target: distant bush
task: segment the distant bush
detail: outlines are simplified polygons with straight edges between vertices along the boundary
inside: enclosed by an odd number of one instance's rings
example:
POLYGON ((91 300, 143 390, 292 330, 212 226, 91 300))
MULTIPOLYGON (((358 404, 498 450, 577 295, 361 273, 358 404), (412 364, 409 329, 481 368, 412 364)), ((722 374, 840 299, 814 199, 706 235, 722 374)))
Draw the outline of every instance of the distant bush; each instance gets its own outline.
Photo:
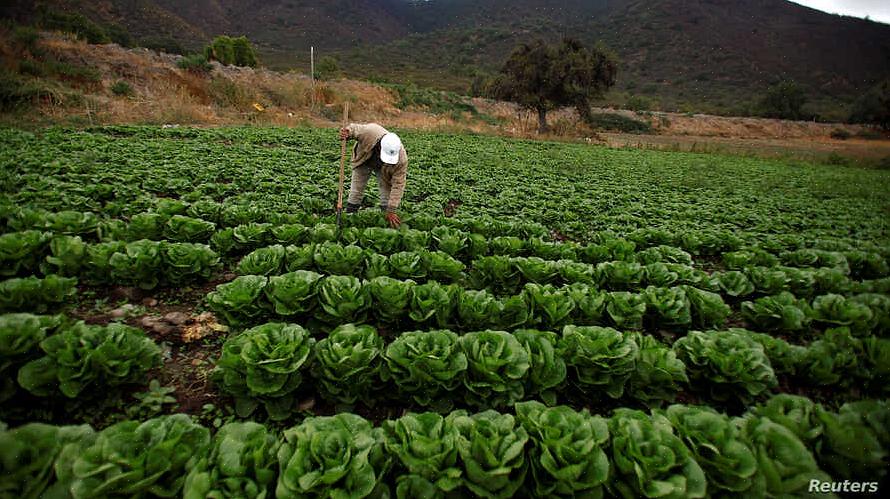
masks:
POLYGON ((182 69, 196 73, 205 74, 210 72, 212 68, 204 54, 193 54, 188 56, 183 57, 177 61, 177 66, 182 69))
POLYGON ((629 110, 636 111, 648 111, 653 108, 653 104, 652 100, 648 98, 643 96, 632 95, 627 98, 624 107, 629 110))
POLYGON ((784 81, 769 88, 760 103, 760 108, 761 114, 765 117, 770 118, 794 120, 800 120, 806 118, 803 107, 807 100, 804 89, 799 85, 792 81, 784 81))
POLYGON ((171 54, 186 55, 187 51, 180 43, 179 41, 169 37, 152 37, 141 39, 139 43, 143 47, 160 52, 163 52, 171 54))
POLYGON ((118 96, 130 96, 134 95, 134 91, 131 85, 127 82, 123 80, 119 80, 113 84, 110 88, 111 92, 118 96))
POLYGON ((225 36, 218 36, 205 48, 204 55, 207 60, 216 60, 225 65, 229 65, 249 67, 256 67, 258 62, 254 48, 247 38, 243 36, 236 38, 225 36))
POLYGON ((245 88, 224 77, 217 77, 212 79, 208 86, 208 91, 215 103, 222 106, 233 107, 240 109, 246 109, 250 107, 253 102, 253 98, 245 88))
POLYGON ((832 152, 825 158, 824 162, 829 165, 838 166, 850 166, 851 162, 849 158, 842 156, 836 152, 832 152))
POLYGON ((890 80, 885 80, 874 87, 862 95, 853 103, 848 121, 851 123, 857 123, 873 125, 883 128, 885 130, 890 130, 890 80))
POLYGON ((845 140, 849 139, 852 135, 850 132, 844 129, 837 128, 830 131, 830 137, 839 140, 845 140))
POLYGON ((129 32, 121 26, 116 24, 105 24, 103 28, 111 42, 115 43, 123 47, 132 47, 135 45, 135 41, 129 32))
POLYGON ((0 70, 0 110, 7 111, 13 110, 21 106, 35 103, 40 100, 46 100, 54 102, 61 102, 62 96, 58 92, 46 87, 38 81, 23 78, 15 74, 5 70, 0 70))
POLYGON ((99 25, 80 14, 61 12, 47 8, 41 8, 38 13, 38 26, 44 29, 61 31, 75 34, 79 38, 81 38, 92 44, 99 44, 110 43, 111 39, 104 29, 99 25))
POLYGON ((40 77, 46 76, 47 72, 45 65, 38 61, 33 59, 21 59, 18 64, 18 72, 23 75, 27 75, 31 76, 40 77))
POLYGON ((469 103, 462 97, 452 92, 446 92, 418 86, 412 83, 406 85, 394 84, 382 84, 386 87, 396 92, 399 99, 397 106, 402 109, 413 107, 425 109, 434 114, 458 114, 466 112, 474 116, 478 114, 476 107, 469 103))
POLYGON ((589 125, 595 129, 620 131, 627 133, 650 133, 652 130, 651 124, 617 114, 607 113, 593 113, 590 117, 589 125))
POLYGON ((29 26, 15 26, 12 31, 12 40, 18 45, 29 52, 34 53, 36 49, 36 45, 39 38, 39 33, 37 29, 29 26))
POLYGON ((331 56, 326 56, 319 59, 315 67, 315 78, 321 80, 326 80, 335 78, 341 75, 341 71, 337 59, 331 56))

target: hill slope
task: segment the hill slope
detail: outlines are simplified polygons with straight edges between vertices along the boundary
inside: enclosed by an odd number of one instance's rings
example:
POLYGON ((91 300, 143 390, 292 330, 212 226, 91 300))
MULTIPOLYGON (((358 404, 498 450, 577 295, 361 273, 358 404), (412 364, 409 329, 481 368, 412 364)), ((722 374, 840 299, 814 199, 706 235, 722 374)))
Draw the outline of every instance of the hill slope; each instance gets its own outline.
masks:
MULTIPOLYGON (((566 0, 559 2, 540 0, 334 0, 327 2, 299 0, 194 0, 186 3, 173 0, 45 0, 54 8, 82 12, 95 20, 120 24, 138 37, 169 35, 194 48, 218 34, 245 34, 257 44, 266 64, 272 67, 308 69, 308 48, 312 44, 320 54, 337 54, 346 73, 412 82, 465 91, 475 75, 497 70, 515 45, 539 37, 553 39, 570 35, 590 44, 601 41, 616 52, 623 64, 613 102, 619 102, 631 94, 653 97, 666 109, 742 109, 770 84, 787 77, 804 83, 816 107, 838 107, 890 74, 890 25, 824 13, 782 0, 566 0)), ((33 13, 33 2, 14 0, 0 8, 3 15, 26 19, 33 13)))

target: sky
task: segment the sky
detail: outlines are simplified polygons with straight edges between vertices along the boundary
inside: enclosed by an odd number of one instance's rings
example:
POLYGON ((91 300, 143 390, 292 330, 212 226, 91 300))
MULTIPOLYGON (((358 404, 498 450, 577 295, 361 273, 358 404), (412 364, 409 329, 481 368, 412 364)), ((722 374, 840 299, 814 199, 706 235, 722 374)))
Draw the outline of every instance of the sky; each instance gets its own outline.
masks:
POLYGON ((827 12, 835 14, 840 14, 864 18, 867 16, 872 20, 890 24, 890 1, 886 0, 792 0, 796 3, 827 12))

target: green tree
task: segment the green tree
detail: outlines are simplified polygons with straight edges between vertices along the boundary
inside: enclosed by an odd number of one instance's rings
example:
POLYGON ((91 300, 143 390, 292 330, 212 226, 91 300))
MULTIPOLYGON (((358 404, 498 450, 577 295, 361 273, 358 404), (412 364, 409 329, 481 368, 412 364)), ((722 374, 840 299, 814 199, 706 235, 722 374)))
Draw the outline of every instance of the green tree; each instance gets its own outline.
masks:
POLYGON ((248 39, 244 36, 234 38, 223 35, 217 37, 205 48, 204 55, 207 60, 216 60, 225 65, 256 67, 258 62, 254 48, 248 39))
POLYGON ((337 77, 341 72, 337 59, 331 56, 324 56, 317 62, 315 69, 315 77, 320 80, 325 80, 337 77))
POLYGON ((547 132, 546 112, 564 106, 574 106, 584 121, 590 121, 590 101, 601 97, 615 82, 617 71, 617 60, 604 47, 598 46, 591 50, 585 48, 577 40, 566 38, 559 44, 549 45, 540 40, 519 46, 510 56, 493 85, 492 92, 494 97, 512 101, 526 108, 538 111, 539 132, 547 132))
POLYGON ((769 118, 796 120, 804 119, 803 107, 807 100, 804 89, 799 85, 792 81, 784 81, 770 87, 760 104, 762 115, 769 118))
POLYGON ((890 80, 885 80, 862 95, 853 103, 848 121, 852 123, 868 124, 878 126, 886 130, 890 130, 890 80))
POLYGON ((232 39, 234 58, 234 64, 238 66, 255 67, 258 65, 256 53, 250 41, 244 36, 232 39))

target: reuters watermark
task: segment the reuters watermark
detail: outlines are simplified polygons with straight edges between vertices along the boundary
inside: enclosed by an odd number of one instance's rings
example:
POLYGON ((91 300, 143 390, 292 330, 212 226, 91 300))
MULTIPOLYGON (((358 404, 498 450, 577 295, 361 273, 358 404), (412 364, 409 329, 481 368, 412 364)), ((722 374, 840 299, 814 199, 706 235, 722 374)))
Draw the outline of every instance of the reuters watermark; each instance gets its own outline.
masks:
POLYGON ((855 493, 876 493, 879 489, 879 482, 861 482, 846 480, 842 482, 838 481, 824 481, 816 479, 812 479, 809 483, 808 490, 809 493, 836 493, 840 492, 855 493))

